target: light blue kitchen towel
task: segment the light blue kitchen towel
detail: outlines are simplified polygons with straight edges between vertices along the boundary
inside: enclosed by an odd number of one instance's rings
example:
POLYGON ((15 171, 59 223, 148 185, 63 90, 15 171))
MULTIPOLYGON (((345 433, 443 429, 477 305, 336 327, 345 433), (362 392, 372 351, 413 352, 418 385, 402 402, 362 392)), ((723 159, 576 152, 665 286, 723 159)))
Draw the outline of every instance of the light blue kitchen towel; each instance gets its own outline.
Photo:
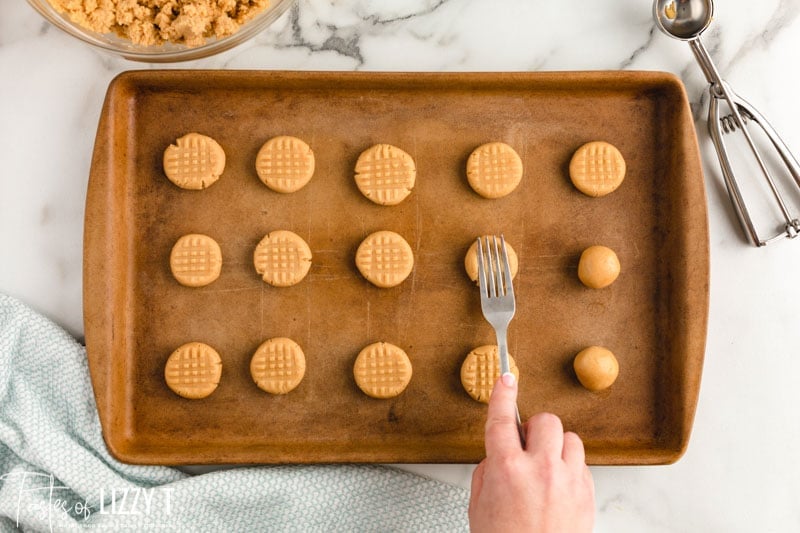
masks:
POLYGON ((461 531, 467 529, 468 490, 388 467, 363 465, 287 466, 242 467, 193 476, 172 468, 121 464, 110 456, 104 444, 88 373, 85 349, 58 326, 12 297, 0 295, 0 531, 55 531, 303 531, 461 531))

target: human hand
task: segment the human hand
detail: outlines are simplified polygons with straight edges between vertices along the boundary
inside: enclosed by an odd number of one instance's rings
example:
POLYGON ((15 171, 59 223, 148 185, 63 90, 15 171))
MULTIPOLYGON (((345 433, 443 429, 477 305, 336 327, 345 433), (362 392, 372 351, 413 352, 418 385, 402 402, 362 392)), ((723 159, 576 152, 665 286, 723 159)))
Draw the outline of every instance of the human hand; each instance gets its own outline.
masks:
POLYGON ((525 424, 526 448, 522 448, 517 430, 515 409, 518 385, 512 374, 506 374, 495 384, 489 404, 485 433, 486 458, 478 465, 473 474, 469 510, 470 527, 473 532, 496 531, 577 532, 591 532, 594 520, 594 486, 591 474, 585 463, 584 446, 579 436, 571 432, 564 432, 560 419, 553 414, 541 413, 530 418, 525 424))

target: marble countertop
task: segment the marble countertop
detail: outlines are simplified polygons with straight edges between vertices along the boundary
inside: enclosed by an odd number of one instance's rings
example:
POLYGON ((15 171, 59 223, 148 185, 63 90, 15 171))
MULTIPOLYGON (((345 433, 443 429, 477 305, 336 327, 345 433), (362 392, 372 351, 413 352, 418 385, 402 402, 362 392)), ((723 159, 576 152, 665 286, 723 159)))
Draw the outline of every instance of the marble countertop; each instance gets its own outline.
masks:
MULTIPOLYGON (((509 0, 500 3, 474 0, 405 0, 401 2, 303 0, 257 38, 222 55, 166 68, 439 71, 499 71, 635 69, 672 71, 684 80, 694 111, 704 165, 709 209, 711 257, 711 297, 706 359, 694 430, 686 455, 675 465, 654 467, 593 467, 597 496, 597 531, 800 531, 800 461, 800 393, 795 389, 800 368, 800 289, 794 269, 800 265, 800 241, 782 241, 758 250, 745 242, 727 198, 711 141, 706 131, 706 83, 687 45, 661 35, 652 22, 650 1, 632 0, 589 4, 577 1, 509 0)), ((12 294, 55 320, 78 338, 82 337, 81 271, 84 198, 97 119, 108 83, 120 71, 155 67, 109 56, 75 40, 46 23, 22 0, 0 2, 0 159, 4 173, 0 183, 0 292, 12 294)), ((705 40, 722 73, 732 86, 768 117, 790 147, 800 151, 797 51, 800 47, 800 0, 730 1, 721 2, 705 40)), ((413 465, 408 469, 468 487, 472 465, 413 465)), ((790 200, 800 211, 800 194, 790 193, 790 200)))

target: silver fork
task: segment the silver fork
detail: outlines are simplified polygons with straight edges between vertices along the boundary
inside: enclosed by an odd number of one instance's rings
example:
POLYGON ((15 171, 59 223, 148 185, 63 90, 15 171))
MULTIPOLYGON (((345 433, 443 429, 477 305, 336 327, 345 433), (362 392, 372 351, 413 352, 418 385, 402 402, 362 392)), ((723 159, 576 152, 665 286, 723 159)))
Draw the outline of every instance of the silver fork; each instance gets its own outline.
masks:
MULTIPOLYGON (((512 279, 506 246, 502 234, 499 239, 500 247, 496 236, 485 236, 485 245, 479 236, 477 243, 478 271, 482 311, 485 318, 495 330, 498 348, 501 375, 510 372, 507 341, 507 328, 515 313, 515 300, 512 279)), ((518 409, 515 405, 516 420, 521 444, 525 448, 525 438, 518 409)))

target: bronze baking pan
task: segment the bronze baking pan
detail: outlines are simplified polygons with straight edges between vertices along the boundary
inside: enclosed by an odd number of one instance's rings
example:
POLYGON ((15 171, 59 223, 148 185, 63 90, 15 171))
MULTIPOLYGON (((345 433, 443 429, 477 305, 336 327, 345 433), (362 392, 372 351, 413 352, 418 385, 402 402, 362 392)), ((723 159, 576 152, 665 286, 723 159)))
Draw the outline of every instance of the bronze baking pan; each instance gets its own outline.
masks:
POLYGON ((588 461, 593 464, 650 464, 675 462, 686 449, 697 402, 706 335, 709 257, 706 203, 696 136, 684 88, 673 75, 655 72, 517 73, 460 74, 142 71, 121 74, 109 86, 97 134, 86 204, 84 265, 85 331, 92 379, 106 443, 114 456, 125 462, 148 464, 374 462, 477 462, 482 458, 485 405, 474 402, 460 386, 460 365, 471 348, 494 342, 493 331, 481 315, 478 291, 463 272, 463 255, 478 234, 502 233, 517 250, 522 264, 515 283, 518 311, 509 331, 510 349, 521 370, 519 405, 523 416, 551 410, 585 440, 588 461), (419 171, 413 193, 397 207, 381 207, 363 198, 353 182, 353 168, 360 151, 376 143, 392 143, 413 155, 419 171), (188 131, 211 135, 226 149, 227 167, 220 181, 204 191, 183 191, 166 180, 160 163, 165 147, 188 131), (265 140, 284 133, 305 139, 316 153, 316 174, 304 189, 289 195, 270 192, 253 170, 256 153, 265 140), (408 390, 393 400, 375 400, 359 392, 352 376, 353 361, 363 346, 383 339, 407 350, 415 371, 408 390), (411 244, 417 261, 412 276, 396 289, 377 289, 361 278, 354 265, 354 252, 365 235, 384 228, 398 232, 411 244), (262 283, 252 264, 253 247, 269 230, 291 229, 308 241, 314 257, 310 273, 300 285, 279 289, 262 283), (172 350, 187 341, 202 341, 218 349, 224 364, 220 386, 209 398, 193 401, 178 397, 165 386, 162 369, 172 350), (249 359, 263 339, 287 335, 304 347, 308 366, 304 382, 287 396, 272 396, 260 391, 249 377, 249 359), (519 152, 526 170, 515 193, 498 200, 484 200, 469 189, 464 164, 472 149, 488 141, 505 141, 519 152), (627 178, 617 191, 601 199, 584 196, 571 185, 567 171, 570 156, 583 142, 602 139, 617 145, 628 163, 627 178), (177 237, 192 232, 209 234, 220 243, 224 260, 221 277, 210 286, 192 290, 172 278, 167 257, 177 237), (617 382, 602 394, 585 391, 574 377, 570 361, 579 350, 595 343, 616 353, 621 369, 617 382), (582 249, 602 243, 619 253, 622 276, 608 289, 590 291, 579 283, 575 269, 582 249))

